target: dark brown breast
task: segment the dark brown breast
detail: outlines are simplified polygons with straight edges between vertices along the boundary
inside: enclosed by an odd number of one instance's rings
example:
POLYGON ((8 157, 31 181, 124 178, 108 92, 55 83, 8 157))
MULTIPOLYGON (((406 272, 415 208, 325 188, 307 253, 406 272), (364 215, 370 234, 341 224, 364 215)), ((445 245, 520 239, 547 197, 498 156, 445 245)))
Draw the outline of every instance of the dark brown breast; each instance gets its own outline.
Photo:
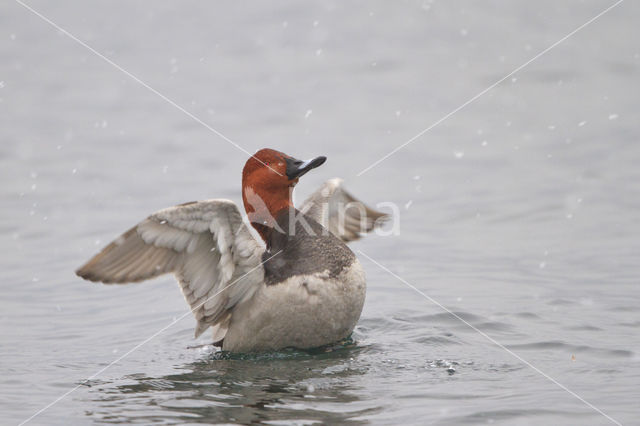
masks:
POLYGON ((265 281, 268 286, 280 283, 292 276, 310 274, 327 271, 332 278, 338 276, 343 269, 350 266, 355 259, 354 253, 340 240, 314 220, 304 215, 296 209, 284 209, 277 215, 276 220, 278 227, 270 228, 267 234, 267 250, 263 255, 265 274, 265 281))

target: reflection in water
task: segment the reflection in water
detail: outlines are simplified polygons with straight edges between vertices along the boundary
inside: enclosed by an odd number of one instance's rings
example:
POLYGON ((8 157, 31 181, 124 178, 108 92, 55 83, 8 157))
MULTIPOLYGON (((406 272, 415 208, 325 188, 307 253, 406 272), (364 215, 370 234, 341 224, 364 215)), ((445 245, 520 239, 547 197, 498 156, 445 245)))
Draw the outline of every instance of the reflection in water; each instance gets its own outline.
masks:
POLYGON ((349 345, 329 350, 317 350, 312 352, 288 351, 260 355, 238 356, 219 353, 210 354, 200 361, 182 366, 183 372, 158 378, 141 375, 130 375, 117 382, 132 382, 112 387, 108 384, 93 388, 90 394, 97 409, 86 414, 101 422, 125 423, 178 422, 203 423, 230 422, 243 424, 272 421, 362 423, 362 416, 379 410, 358 397, 361 380, 352 380, 367 373, 365 368, 356 363, 359 356, 366 348, 349 345))

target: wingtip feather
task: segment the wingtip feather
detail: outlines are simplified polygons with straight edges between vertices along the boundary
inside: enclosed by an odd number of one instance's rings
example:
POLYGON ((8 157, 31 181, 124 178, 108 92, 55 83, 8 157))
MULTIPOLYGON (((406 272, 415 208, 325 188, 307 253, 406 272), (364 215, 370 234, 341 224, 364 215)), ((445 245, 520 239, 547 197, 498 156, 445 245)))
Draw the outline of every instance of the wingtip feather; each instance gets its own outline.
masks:
POLYGON ((210 327, 210 324, 205 323, 201 321, 198 321, 195 331, 194 338, 197 338, 205 331, 210 327))

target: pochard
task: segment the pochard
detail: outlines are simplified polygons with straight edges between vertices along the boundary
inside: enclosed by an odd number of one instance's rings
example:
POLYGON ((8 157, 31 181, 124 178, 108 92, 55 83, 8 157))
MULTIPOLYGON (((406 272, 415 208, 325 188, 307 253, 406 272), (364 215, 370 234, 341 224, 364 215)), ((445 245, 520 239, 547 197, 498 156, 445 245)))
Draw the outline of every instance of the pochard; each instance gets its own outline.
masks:
POLYGON ((250 352, 282 349, 287 347, 314 348, 341 341, 351 334, 360 316, 365 298, 365 274, 357 258, 346 244, 378 226, 388 216, 364 205, 345 190, 341 179, 332 179, 326 182, 304 202, 300 210, 293 206, 292 192, 300 177, 325 162, 325 156, 303 162, 273 149, 262 149, 248 159, 242 173, 242 198, 249 222, 257 232, 256 238, 244 221, 237 205, 230 200, 216 199, 187 203, 157 211, 119 237, 75 272, 84 279, 106 283, 129 283, 150 279, 166 273, 174 273, 197 321, 196 338, 211 326, 214 344, 227 351, 250 352))

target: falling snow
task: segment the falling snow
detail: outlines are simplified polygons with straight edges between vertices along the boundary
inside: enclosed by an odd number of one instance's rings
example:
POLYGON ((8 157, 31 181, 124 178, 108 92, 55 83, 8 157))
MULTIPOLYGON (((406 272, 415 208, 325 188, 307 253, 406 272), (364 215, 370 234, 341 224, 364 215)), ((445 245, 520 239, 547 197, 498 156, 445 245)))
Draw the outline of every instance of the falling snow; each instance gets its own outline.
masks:
MULTIPOLYGON (((633 40, 616 37, 634 23, 623 7, 485 93, 478 101, 378 165, 358 182, 371 202, 394 200, 394 209, 408 217, 396 239, 375 236, 360 245, 366 253, 421 290, 453 306, 495 335, 492 323, 520 332, 526 351, 545 372, 571 367, 589 370, 587 357, 571 350, 551 360, 545 340, 595 346, 604 368, 592 370, 571 388, 589 394, 598 382, 620 383, 601 390, 600 402, 625 424, 634 415, 622 405, 633 404, 640 352, 633 345, 634 327, 624 326, 637 299, 629 280, 640 272, 634 257, 638 150, 632 86, 640 56, 633 40), (485 282, 488 305, 481 309, 471 293, 485 282), (588 41, 601 40, 607 47, 591 58, 588 41), (606 290, 583 285, 606 276, 606 290), (392 249, 406 244, 400 263, 392 249), (436 260, 424 262, 425 246, 436 260)), ((482 30, 494 11, 478 5, 421 0, 415 4, 362 4, 276 10, 254 5, 248 16, 234 7, 201 15, 177 8, 138 12, 145 29, 169 28, 175 17, 192 15, 195 30, 153 37, 154 31, 122 32, 108 23, 118 16, 105 9, 85 23, 80 9, 58 10, 61 23, 83 40, 245 147, 270 146, 298 156, 327 154, 330 165, 347 179, 581 24, 600 10, 573 11, 557 5, 544 13, 553 18, 554 28, 527 25, 529 5, 505 7, 491 32, 482 30), (319 132, 305 142, 325 145, 319 153, 313 146, 296 147, 296 132, 307 133, 319 132), (341 141, 352 140, 361 157, 356 163, 344 150, 341 141), (211 13, 223 18, 217 26, 204 23, 211 13), (336 108, 326 108, 329 88, 336 108), (135 55, 135 46, 144 46, 148 55, 135 55), (259 68, 264 79, 250 79, 259 68), (343 123, 335 129, 326 123, 343 123)), ((95 238, 117 235, 141 214, 192 198, 187 192, 213 197, 239 195, 240 169, 246 155, 196 123, 68 37, 45 44, 56 31, 22 8, 7 8, 4 50, 7 71, 0 76, 0 99, 7 136, 2 154, 5 158, 6 261, 13 281, 26 283, 7 298, 49 302, 43 312, 59 317, 72 314, 66 301, 83 298, 83 311, 107 314, 87 317, 98 325, 115 324, 109 335, 127 332, 126 322, 104 309, 105 302, 127 298, 150 299, 139 290, 83 286, 72 270, 104 244, 95 238), (40 94, 63 87, 67 99, 57 111, 40 94), (128 173, 110 170, 124 156, 128 173), (70 69, 54 67, 62 54, 70 69), (131 177, 145 177, 130 189, 131 177), (179 167, 171 160, 181 151, 179 167)), ((478 336, 472 359, 489 360, 493 383, 475 380, 486 363, 469 367, 456 344, 473 331, 454 321, 435 328, 414 312, 439 311, 398 280, 367 299, 370 314, 364 324, 371 340, 403 341, 403 354, 380 354, 376 346, 366 360, 350 358, 355 373, 375 360, 366 377, 346 371, 358 388, 344 399, 324 376, 327 364, 342 368, 344 359, 296 359, 274 381, 301 376, 296 386, 307 399, 333 395, 336 410, 380 392, 375 380, 391 373, 398 378, 385 381, 387 395, 420 391, 421 380, 449 380, 471 394, 484 386, 490 396, 517 384, 520 374, 509 374, 519 362, 478 336), (383 334, 387 314, 410 319, 392 337, 383 334), (437 346, 438 355, 460 361, 426 360, 425 345, 437 346)), ((64 336, 78 337, 74 345, 107 355, 120 353, 116 346, 76 333, 78 321, 62 321, 57 344, 47 333, 50 327, 27 318, 36 310, 5 310, 8 346, 25 347, 24 356, 43 341, 64 349, 64 336), (24 318, 30 329, 26 339, 10 327, 24 318)), ((43 354, 41 374, 20 375, 6 391, 29 389, 29 380, 66 385, 70 363, 96 364, 90 353, 74 354, 72 349, 43 354)), ((391 399, 410 419, 441 415, 443 423, 459 420, 455 396, 421 404, 391 399)), ((134 369, 139 359, 168 360, 155 368, 169 379, 176 355, 188 365, 193 357, 179 341, 164 358, 154 353, 167 347, 160 339, 130 359, 134 369)), ((148 313, 133 311, 129 317, 142 325, 141 336, 156 332, 154 317, 170 319, 175 307, 160 294, 148 313)), ((264 380, 253 383, 244 379, 261 376, 265 362, 247 362, 248 371, 225 371, 231 380, 248 382, 239 393, 263 392, 264 380)), ((96 403, 81 396, 64 404, 79 402, 79 417, 119 416, 118 407, 93 413, 96 403)), ((502 401, 489 397, 474 402, 484 413, 498 413, 502 401)), ((566 423, 562 402, 548 407, 550 423, 566 423)), ((313 190, 332 170, 318 169, 301 190, 313 190)), ((17 372, 32 359, 18 356, 7 368, 17 372)), ((515 424, 532 416, 517 406, 511 414, 515 424)), ((375 423, 392 417, 393 411, 366 414, 375 423)), ((367 261, 374 278, 395 279, 367 261)), ((133 379, 116 371, 114 388, 133 379)), ((41 398, 34 394, 34 408, 50 402, 41 398)), ((174 329, 181 340, 188 325, 174 329)), ((494 415, 479 419, 492 424, 494 415)))

